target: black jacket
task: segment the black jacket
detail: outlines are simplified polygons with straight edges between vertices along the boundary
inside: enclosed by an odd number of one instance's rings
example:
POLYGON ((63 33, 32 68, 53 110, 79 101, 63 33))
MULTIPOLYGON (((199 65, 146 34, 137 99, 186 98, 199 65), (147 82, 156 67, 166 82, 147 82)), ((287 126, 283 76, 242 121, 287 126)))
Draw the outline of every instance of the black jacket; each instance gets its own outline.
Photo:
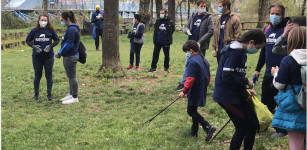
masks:
MULTIPOLYGON (((168 17, 165 19, 167 20, 166 23, 167 36, 168 42, 167 42, 168 44, 166 45, 171 45, 173 41, 173 37, 172 36, 175 29, 175 27, 173 21, 168 17)), ((154 29, 153 43, 156 44, 156 38, 158 34, 160 22, 161 22, 161 21, 160 17, 159 19, 157 19, 154 26, 155 30, 154 29)))

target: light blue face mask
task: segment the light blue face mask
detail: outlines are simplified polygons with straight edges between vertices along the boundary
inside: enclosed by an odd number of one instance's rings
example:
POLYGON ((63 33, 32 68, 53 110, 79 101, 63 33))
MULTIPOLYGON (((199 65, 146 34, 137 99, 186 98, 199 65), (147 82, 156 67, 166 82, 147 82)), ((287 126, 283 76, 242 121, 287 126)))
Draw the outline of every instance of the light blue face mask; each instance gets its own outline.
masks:
POLYGON ((281 20, 279 19, 282 17, 275 15, 270 15, 270 20, 272 24, 272 25, 276 26, 275 25, 279 24, 281 20))
POLYGON ((61 21, 61 25, 66 26, 68 25, 65 23, 66 22, 61 21))
POLYGON ((164 14, 160 14, 160 19, 164 19, 165 18, 164 14))
POLYGON ((223 13, 223 11, 221 7, 218 7, 218 11, 221 13, 223 13))
POLYGON ((199 9, 199 13, 202 14, 206 12, 206 9, 199 9))
POLYGON ((133 24, 135 24, 135 19, 133 19, 133 24))
POLYGON ((255 47, 252 49, 248 48, 250 47, 250 44, 246 50, 246 53, 250 54, 254 54, 258 52, 258 51, 255 47))
POLYGON ((191 55, 188 51, 186 54, 186 58, 190 58, 191 56, 191 55))

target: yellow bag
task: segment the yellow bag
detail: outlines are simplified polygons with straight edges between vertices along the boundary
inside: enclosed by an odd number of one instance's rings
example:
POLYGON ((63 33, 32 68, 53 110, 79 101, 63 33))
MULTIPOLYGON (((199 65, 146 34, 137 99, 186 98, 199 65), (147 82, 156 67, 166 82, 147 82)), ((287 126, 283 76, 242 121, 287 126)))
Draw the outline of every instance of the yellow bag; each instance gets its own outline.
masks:
MULTIPOLYGON (((254 110, 259 121, 260 127, 259 126, 259 131, 263 131, 268 127, 270 126, 273 118, 273 114, 268 110, 267 106, 263 104, 263 103, 259 101, 257 97, 253 95, 248 101, 249 106, 254 110)), ((249 91, 246 90, 246 92, 243 92, 244 97, 249 97, 251 95, 249 91)))

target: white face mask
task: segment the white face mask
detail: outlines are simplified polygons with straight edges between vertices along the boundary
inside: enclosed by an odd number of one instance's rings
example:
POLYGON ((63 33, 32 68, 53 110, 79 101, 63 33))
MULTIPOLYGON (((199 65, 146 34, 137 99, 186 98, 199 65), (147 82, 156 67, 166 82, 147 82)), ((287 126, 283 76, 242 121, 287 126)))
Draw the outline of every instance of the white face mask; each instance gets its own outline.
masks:
POLYGON ((42 28, 46 27, 47 23, 47 21, 39 21, 40 27, 42 28))

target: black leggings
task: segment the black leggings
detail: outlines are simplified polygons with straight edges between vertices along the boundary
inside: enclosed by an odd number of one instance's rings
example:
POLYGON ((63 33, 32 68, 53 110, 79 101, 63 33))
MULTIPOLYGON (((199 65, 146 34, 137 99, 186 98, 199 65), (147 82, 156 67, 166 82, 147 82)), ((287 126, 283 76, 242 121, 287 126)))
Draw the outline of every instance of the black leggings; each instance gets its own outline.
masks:
POLYGON ((235 132, 232 138, 230 145, 230 150, 239 150, 242 144, 243 139, 244 141, 244 150, 252 150, 253 148, 256 133, 257 127, 256 121, 257 120, 251 119, 255 117, 249 107, 243 107, 242 104, 231 104, 219 103, 219 104, 226 112, 232 121, 235 127, 235 132))
POLYGON ((197 112, 198 106, 189 106, 188 104, 187 109, 187 113, 188 113, 191 118, 192 116, 192 121, 193 123, 191 129, 192 132, 198 132, 199 126, 198 124, 200 123, 205 131, 206 133, 207 131, 207 130, 210 125, 201 115, 197 112))

